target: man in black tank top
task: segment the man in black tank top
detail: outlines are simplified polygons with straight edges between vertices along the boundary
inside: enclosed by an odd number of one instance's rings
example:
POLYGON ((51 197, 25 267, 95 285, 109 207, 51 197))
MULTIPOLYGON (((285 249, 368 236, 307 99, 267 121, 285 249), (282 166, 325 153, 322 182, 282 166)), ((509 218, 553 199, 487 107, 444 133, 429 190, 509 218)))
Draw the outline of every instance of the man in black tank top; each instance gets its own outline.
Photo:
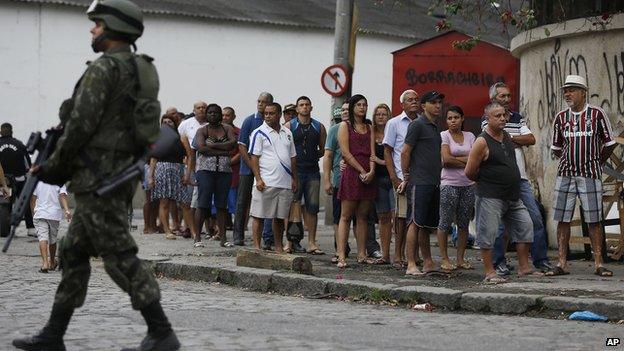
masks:
POLYGON ((469 155, 465 171, 467 177, 476 182, 476 211, 477 243, 481 248, 485 272, 485 283, 502 283, 507 281, 503 278, 498 276, 493 265, 492 250, 499 226, 504 223, 510 237, 516 244, 519 265, 518 274, 522 276, 533 273, 528 263, 529 247, 533 240, 532 222, 529 213, 520 198, 520 174, 515 158, 514 145, 509 135, 504 130, 508 117, 505 108, 497 102, 492 102, 484 108, 488 123, 482 134, 477 138, 469 155))

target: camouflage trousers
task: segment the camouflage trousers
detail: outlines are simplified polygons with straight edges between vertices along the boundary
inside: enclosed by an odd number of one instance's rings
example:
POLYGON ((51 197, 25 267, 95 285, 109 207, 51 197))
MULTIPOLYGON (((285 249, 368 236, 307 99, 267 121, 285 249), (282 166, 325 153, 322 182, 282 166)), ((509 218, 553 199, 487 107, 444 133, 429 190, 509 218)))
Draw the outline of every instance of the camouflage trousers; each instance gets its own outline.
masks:
POLYGON ((54 303, 69 308, 81 307, 86 297, 88 283, 90 275, 90 257, 101 257, 106 271, 115 283, 130 295, 132 307, 139 310, 160 299, 160 290, 153 274, 136 256, 138 251, 136 243, 129 233, 128 212, 135 186, 129 184, 104 197, 98 197, 90 193, 75 195, 76 208, 67 235, 59 242, 59 255, 62 272, 62 278, 56 293, 54 303))

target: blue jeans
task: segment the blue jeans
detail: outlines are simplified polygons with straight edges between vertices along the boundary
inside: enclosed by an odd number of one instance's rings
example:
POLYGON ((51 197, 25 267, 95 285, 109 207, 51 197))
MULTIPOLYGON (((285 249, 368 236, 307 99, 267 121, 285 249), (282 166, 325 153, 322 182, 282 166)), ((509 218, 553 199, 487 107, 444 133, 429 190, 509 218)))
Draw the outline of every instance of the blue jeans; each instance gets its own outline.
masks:
POLYGON ((265 243, 270 243, 272 246, 274 243, 274 238, 272 230, 272 227, 273 219, 271 218, 267 219, 264 219, 263 225, 262 236, 263 239, 265 243))
MULTIPOLYGON (((548 261, 547 252, 548 248, 546 242, 546 234, 542 218, 537 201, 533 194, 530 184, 528 180, 522 179, 520 183, 520 197, 524 205, 527 209, 531 218, 533 225, 533 232, 534 238, 530 250, 533 263, 536 268, 540 263, 548 261)), ((493 257, 494 267, 501 263, 505 262, 505 248, 502 238, 504 230, 504 226, 500 225, 493 249, 493 257)))
POLYGON ((299 181, 299 187, 297 192, 294 197, 294 201, 304 199, 303 203, 305 207, 307 212, 316 215, 319 211, 319 203, 320 181, 320 172, 316 172, 312 173, 298 173, 299 181))
POLYGON ((236 207, 233 231, 234 242, 244 242, 244 230, 246 222, 247 212, 247 208, 250 204, 251 200, 251 195, 254 179, 254 175, 240 175, 239 185, 237 194, 236 207))

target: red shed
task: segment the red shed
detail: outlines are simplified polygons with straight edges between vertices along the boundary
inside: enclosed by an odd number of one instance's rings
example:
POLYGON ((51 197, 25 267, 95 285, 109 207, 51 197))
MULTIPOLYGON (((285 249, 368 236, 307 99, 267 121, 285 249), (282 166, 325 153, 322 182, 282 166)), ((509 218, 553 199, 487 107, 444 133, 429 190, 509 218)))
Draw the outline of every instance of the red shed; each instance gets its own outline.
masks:
MULTIPOLYGON (((462 107, 467 118, 465 128, 475 133, 481 130, 479 126, 484 106, 489 102, 488 89, 494 83, 500 81, 505 82, 510 88, 513 95, 512 100, 513 108, 517 109, 519 86, 519 61, 510 54, 509 50, 494 44, 482 41, 477 44, 471 51, 459 50, 452 47, 453 42, 470 38, 466 35, 455 31, 451 31, 393 52, 393 83, 392 102, 393 116, 402 112, 399 99, 402 92, 410 88, 421 94, 430 90, 436 90, 446 95, 445 106, 452 105, 458 105, 462 107)), ((440 125, 447 129, 443 121, 440 125)))

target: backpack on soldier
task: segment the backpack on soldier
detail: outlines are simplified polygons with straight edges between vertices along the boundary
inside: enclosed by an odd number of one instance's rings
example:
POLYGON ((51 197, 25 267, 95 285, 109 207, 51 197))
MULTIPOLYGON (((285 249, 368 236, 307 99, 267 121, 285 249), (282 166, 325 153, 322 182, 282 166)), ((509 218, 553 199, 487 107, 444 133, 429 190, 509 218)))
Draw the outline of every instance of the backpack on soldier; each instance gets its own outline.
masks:
POLYGON ((135 93, 130 96, 136 101, 132 113, 132 117, 129 124, 131 135, 136 145, 141 149, 136 151, 141 153, 145 148, 155 142, 160 131, 159 121, 161 109, 160 104, 157 98, 159 89, 159 81, 157 71, 152 63, 153 58, 144 54, 136 55, 135 53, 133 61, 136 69, 137 79, 137 84, 135 93))

